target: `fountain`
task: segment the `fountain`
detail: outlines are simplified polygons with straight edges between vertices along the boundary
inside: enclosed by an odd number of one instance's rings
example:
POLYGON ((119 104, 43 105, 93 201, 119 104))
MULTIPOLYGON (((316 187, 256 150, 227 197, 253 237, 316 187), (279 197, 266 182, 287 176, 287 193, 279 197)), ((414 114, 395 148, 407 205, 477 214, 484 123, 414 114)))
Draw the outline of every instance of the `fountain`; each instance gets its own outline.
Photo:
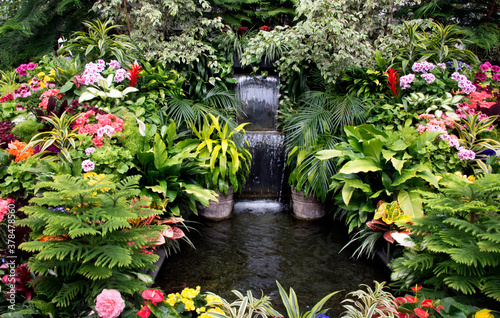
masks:
POLYGON ((297 293, 301 310, 306 311, 332 291, 343 290, 332 297, 325 307, 330 307, 336 317, 344 310, 339 303, 349 292, 357 289, 361 283, 369 284, 374 280, 383 281, 388 279, 388 274, 380 263, 350 259, 352 250, 348 248, 339 253, 349 239, 345 225, 328 217, 314 221, 304 221, 293 218, 288 202, 282 198, 291 196, 286 180, 283 137, 276 129, 279 89, 278 77, 255 77, 247 75, 237 75, 238 81, 236 93, 245 105, 245 116, 238 118, 239 122, 251 122, 246 128, 247 138, 253 158, 250 174, 241 194, 236 198, 232 218, 219 221, 198 217, 193 219, 196 230, 187 234, 196 249, 185 243, 181 243, 181 253, 167 257, 155 281, 167 293, 180 291, 185 287, 201 286, 203 291, 211 291, 231 301, 236 297, 230 291, 234 289, 244 292, 250 289, 258 298, 262 293, 271 296, 274 308, 285 314, 278 292, 277 281, 286 289, 292 287, 297 293))
POLYGON ((245 115, 238 118, 239 123, 246 122, 251 123, 246 128, 246 138, 250 144, 249 149, 253 157, 251 170, 246 184, 239 196, 240 199, 251 198, 271 198, 281 200, 289 195, 290 191, 285 180, 285 162, 283 144, 285 136, 277 131, 277 115, 279 104, 279 78, 275 76, 262 76, 236 75, 238 82, 235 92, 238 98, 243 101, 243 110, 245 115))

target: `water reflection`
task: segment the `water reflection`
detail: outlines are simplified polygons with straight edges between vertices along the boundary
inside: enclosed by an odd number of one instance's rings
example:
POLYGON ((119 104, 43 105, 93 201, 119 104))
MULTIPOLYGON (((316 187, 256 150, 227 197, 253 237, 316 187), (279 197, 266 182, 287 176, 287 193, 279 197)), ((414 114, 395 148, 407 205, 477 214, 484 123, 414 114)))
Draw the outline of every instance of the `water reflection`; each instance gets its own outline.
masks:
POLYGON ((188 245, 183 246, 181 252, 167 259, 157 278, 158 285, 168 292, 176 292, 185 286, 192 287, 201 286, 203 291, 211 291, 229 300, 234 300, 234 296, 230 291, 234 289, 241 291, 252 290, 255 296, 261 296, 261 291, 272 297, 274 307, 284 313, 279 296, 276 280, 286 289, 292 287, 297 293, 301 309, 305 311, 330 292, 338 290, 344 290, 326 304, 331 308, 331 316, 338 316, 343 310, 339 303, 348 292, 358 289, 359 284, 373 285, 373 280, 383 281, 389 279, 378 262, 350 260, 350 251, 339 252, 348 240, 344 226, 327 218, 317 221, 302 221, 294 219, 288 212, 288 207, 276 202, 261 200, 256 201, 236 202, 232 219, 216 222, 199 219, 198 232, 191 232, 190 237, 197 249, 192 249, 188 245))

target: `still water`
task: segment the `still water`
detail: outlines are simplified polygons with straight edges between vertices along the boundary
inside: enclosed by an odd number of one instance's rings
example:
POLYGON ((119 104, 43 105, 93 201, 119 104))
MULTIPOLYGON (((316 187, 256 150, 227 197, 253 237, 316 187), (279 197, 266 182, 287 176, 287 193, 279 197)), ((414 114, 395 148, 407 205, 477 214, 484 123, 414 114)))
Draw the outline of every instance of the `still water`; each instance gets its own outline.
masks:
POLYGON ((188 235, 194 245, 195 249, 184 243, 180 252, 166 259, 157 277, 157 284, 167 293, 180 291, 184 287, 192 287, 201 286, 202 291, 211 291, 233 302, 236 296, 230 292, 235 289, 244 293, 248 290, 252 291, 255 297, 260 297, 262 292, 272 298, 273 307, 284 314, 276 282, 277 280, 287 291, 291 286, 297 294, 301 311, 305 312, 331 291, 343 290, 332 298, 324 308, 331 308, 328 314, 332 317, 336 317, 344 310, 340 303, 348 292, 358 289, 360 284, 366 284, 373 287, 373 281, 387 281, 389 277, 383 266, 376 260, 359 260, 351 259, 352 250, 345 250, 339 253, 348 240, 348 236, 342 223, 328 217, 319 221, 302 221, 294 219, 290 214, 288 206, 274 201, 260 200, 237 202, 231 219, 216 222, 198 218, 196 223, 189 223, 197 230, 191 230, 188 235))

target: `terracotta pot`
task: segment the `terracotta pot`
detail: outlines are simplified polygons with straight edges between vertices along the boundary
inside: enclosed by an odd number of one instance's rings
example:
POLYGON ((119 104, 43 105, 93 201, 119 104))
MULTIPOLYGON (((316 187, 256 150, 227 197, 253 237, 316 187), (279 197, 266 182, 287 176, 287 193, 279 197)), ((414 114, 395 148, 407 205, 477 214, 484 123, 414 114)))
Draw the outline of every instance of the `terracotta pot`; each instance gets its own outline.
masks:
POLYGON ((234 205, 233 192, 233 187, 229 187, 227 196, 222 194, 218 191, 216 191, 218 195, 218 202, 210 200, 208 207, 202 206, 199 209, 199 213, 201 216, 211 220, 221 220, 225 219, 230 218, 233 210, 234 205))
POLYGON ((314 197, 306 198, 304 195, 303 191, 297 192, 292 188, 292 204, 293 216, 298 219, 303 220, 314 220, 322 218, 326 215, 325 208, 324 204, 323 204, 314 197))

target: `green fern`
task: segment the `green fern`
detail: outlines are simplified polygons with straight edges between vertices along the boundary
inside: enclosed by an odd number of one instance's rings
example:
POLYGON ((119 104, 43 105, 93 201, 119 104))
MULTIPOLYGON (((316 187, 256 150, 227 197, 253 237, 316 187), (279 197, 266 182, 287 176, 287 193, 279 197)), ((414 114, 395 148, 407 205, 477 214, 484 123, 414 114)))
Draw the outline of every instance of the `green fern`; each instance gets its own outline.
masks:
POLYGON ((150 205, 151 199, 129 200, 141 193, 138 188, 139 176, 131 176, 115 184, 108 175, 99 180, 92 180, 66 175, 55 176, 53 182, 42 182, 37 185, 43 195, 31 200, 32 205, 24 207, 24 212, 30 216, 26 219, 21 220, 17 223, 32 228, 31 241, 21 244, 20 248, 33 254, 28 263, 31 271, 40 276, 34 282, 35 290, 44 296, 61 310, 72 313, 77 313, 82 305, 90 305, 103 288, 116 289, 125 294, 132 294, 146 288, 146 282, 140 280, 135 274, 152 269, 159 256, 144 253, 144 249, 152 247, 163 227, 159 225, 134 226, 127 220, 135 220, 161 214, 160 211, 143 207, 150 205))
POLYGON ((408 226, 414 235, 414 240, 417 245, 416 249, 407 249, 402 256, 394 259, 391 263, 393 270, 393 278, 398 286, 408 288, 416 283, 433 285, 435 289, 451 288, 466 295, 484 295, 500 301, 500 290, 499 286, 500 276, 500 174, 486 174, 472 182, 461 176, 451 175, 445 177, 440 183, 441 187, 438 194, 429 194, 422 192, 427 216, 413 220, 414 224, 408 226))

